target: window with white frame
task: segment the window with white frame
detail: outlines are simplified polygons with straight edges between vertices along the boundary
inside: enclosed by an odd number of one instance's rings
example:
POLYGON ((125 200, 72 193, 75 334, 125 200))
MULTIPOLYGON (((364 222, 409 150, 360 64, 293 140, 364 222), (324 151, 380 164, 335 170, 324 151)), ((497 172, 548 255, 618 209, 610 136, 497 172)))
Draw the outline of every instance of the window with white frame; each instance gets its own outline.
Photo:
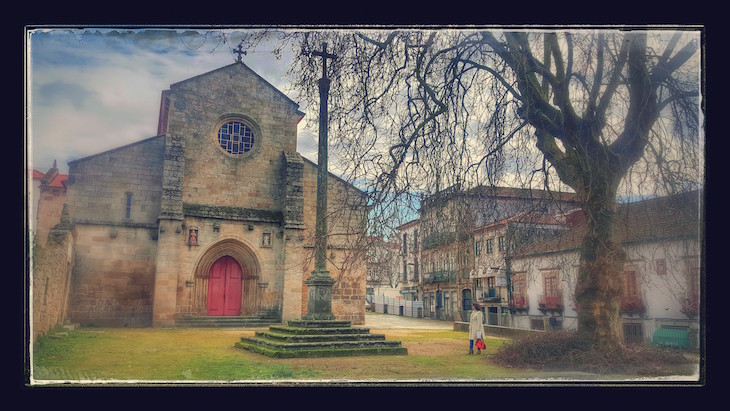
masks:
POLYGON ((493 250, 493 244, 494 240, 495 239, 491 238, 487 240, 486 241, 485 246, 485 250, 486 254, 492 254, 493 250))

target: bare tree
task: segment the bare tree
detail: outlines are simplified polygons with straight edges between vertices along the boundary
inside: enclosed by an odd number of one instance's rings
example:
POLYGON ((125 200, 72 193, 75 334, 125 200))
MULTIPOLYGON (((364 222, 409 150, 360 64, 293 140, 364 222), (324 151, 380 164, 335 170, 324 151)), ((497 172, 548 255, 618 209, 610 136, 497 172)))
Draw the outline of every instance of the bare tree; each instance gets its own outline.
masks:
POLYGON ((701 182, 701 148, 699 31, 685 30, 668 31, 610 30, 448 30, 340 30, 266 31, 249 33, 243 40, 251 48, 264 39, 272 39, 283 48, 290 47, 296 56, 288 72, 305 103, 314 107, 318 102, 317 81, 320 75, 310 54, 324 42, 338 57, 331 66, 330 119, 331 151, 334 168, 369 193, 374 226, 398 205, 413 205, 416 210, 421 197, 458 183, 465 187, 500 182, 551 189, 570 187, 576 193, 590 228, 581 248, 579 273, 575 290, 579 329, 605 347, 620 345, 618 322, 623 250, 615 238, 615 215, 618 194, 667 194, 697 187, 701 182))

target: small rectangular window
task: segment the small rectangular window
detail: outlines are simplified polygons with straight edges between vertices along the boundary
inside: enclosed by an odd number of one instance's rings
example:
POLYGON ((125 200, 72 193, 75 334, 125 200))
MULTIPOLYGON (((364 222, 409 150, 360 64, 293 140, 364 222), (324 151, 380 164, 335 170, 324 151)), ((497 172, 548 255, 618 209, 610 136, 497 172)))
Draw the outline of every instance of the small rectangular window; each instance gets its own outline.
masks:
POLYGON ((641 323, 624 323, 623 326, 624 342, 627 344, 642 344, 644 339, 643 336, 643 327, 641 323))
POLYGON ((125 218, 131 218, 131 213, 132 197, 132 193, 126 193, 126 199, 125 214, 125 218))
POLYGON ((545 323, 543 319, 541 318, 532 318, 534 319, 530 319, 530 328, 534 330, 544 330, 545 328, 545 323))

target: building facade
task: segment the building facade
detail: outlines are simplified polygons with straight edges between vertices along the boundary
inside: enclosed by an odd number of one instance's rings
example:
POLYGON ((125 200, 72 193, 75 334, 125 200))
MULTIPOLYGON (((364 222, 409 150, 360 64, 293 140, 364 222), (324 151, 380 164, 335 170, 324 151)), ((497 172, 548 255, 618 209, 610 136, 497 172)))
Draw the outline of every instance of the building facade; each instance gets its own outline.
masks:
POLYGON ((399 271, 398 255, 399 249, 397 243, 386 241, 384 238, 376 236, 369 236, 367 244, 367 257, 366 261, 367 277, 366 283, 367 287, 366 294, 366 299, 369 306, 373 303, 375 296, 384 296, 390 298, 398 297, 400 294, 399 271))
MULTIPOLYGON (((700 305, 701 241, 699 230, 700 192, 694 191, 672 196, 619 205, 617 227, 627 256, 622 275, 622 291, 620 307, 620 329, 625 343, 651 344, 669 333, 682 341, 677 344, 685 348, 696 349, 699 343, 700 305)), ((542 330, 557 329, 577 329, 578 325, 573 294, 579 265, 579 248, 586 229, 585 222, 578 219, 574 226, 553 239, 535 244, 510 257, 511 301, 513 327, 542 330)))
POLYGON ((512 217, 527 215, 551 216, 575 208, 574 198, 572 194, 539 190, 527 190, 504 187, 480 186, 470 189, 464 189, 456 185, 435 194, 424 201, 421 208, 420 224, 423 234, 421 258, 423 276, 421 289, 426 313, 431 317, 456 321, 467 321, 472 302, 488 302, 490 312, 500 317, 505 311, 507 303, 501 300, 506 296, 507 278, 503 267, 510 240, 514 246, 529 238, 520 235, 519 221, 506 222, 512 217), (503 270, 501 275, 494 270, 503 270))
POLYGON ((420 293, 422 279, 420 262, 421 258, 420 223, 420 219, 415 219, 397 227, 398 239, 398 268, 400 288, 400 294, 405 301, 422 301, 421 291, 420 293))
POLYGON ((512 255, 518 250, 532 243, 549 239, 566 230, 565 219, 561 214, 555 215, 544 215, 530 212, 518 214, 484 226, 475 228, 473 235, 475 264, 470 276, 474 284, 473 300, 481 305, 487 325, 512 326, 512 320, 511 311, 519 307, 520 301, 510 298, 511 283, 509 263, 512 255))
MULTIPOLYGON (((307 308, 307 279, 314 266, 313 254, 317 183, 317 166, 297 153, 297 125, 304 115, 294 102, 240 62, 173 84, 162 93, 157 135, 135 143, 69 162, 67 204, 75 234, 73 279, 69 299, 69 317, 77 323, 111 326, 173 326, 181 318, 201 316, 240 316, 273 315, 283 321, 300 318, 307 308)), ((363 193, 330 173, 328 193, 328 269, 334 279, 332 309, 335 318, 364 324, 365 272, 363 239, 366 211, 363 193)))

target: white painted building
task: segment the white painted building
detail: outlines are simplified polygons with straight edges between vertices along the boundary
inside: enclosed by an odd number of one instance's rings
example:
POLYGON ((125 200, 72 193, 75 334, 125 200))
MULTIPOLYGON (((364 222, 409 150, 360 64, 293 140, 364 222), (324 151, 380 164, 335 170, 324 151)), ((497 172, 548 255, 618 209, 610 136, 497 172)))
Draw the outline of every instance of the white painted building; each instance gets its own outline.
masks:
MULTIPOLYGON (((621 305, 621 330, 625 342, 650 344, 665 341, 694 349, 698 348, 700 301, 701 243, 699 206, 702 192, 695 191, 673 196, 653 199, 619 206, 619 231, 627 256, 623 276, 623 291, 621 305)), ((583 237, 585 224, 578 221, 571 230, 553 239, 528 247, 510 258, 511 304, 513 327, 528 329, 548 329, 552 328, 577 329, 577 318, 573 294, 578 270, 580 241, 583 237)))
POLYGON ((409 301, 420 301, 421 299, 419 292, 421 281, 421 268, 420 264, 421 258, 420 223, 420 219, 414 219, 396 228, 399 238, 398 247, 399 245, 398 254, 399 292, 402 299, 409 301))
POLYGON ((369 305, 373 303, 374 297, 378 296, 392 298, 400 297, 399 266, 399 258, 398 254, 399 250, 398 244, 386 240, 381 237, 368 237, 366 268, 366 300, 369 305))
POLYGON ((487 325, 513 326, 509 305, 509 279, 507 274, 510 270, 507 264, 511 255, 516 250, 526 245, 542 239, 554 237, 560 232, 566 230, 563 215, 544 215, 540 213, 520 213, 490 224, 479 227, 473 231, 474 251, 474 267, 470 274, 474 285, 473 300, 483 308, 487 325))

